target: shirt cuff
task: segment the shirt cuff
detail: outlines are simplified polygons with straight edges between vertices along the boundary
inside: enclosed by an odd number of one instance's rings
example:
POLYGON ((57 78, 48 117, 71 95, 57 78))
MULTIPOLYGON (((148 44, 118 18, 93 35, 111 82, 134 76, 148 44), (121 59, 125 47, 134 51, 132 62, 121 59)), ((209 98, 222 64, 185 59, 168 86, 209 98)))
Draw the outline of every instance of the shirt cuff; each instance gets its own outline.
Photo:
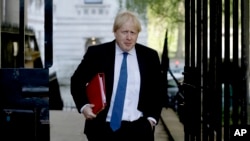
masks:
POLYGON ((150 117, 146 118, 154 123, 154 127, 157 123, 156 120, 154 118, 150 117))
POLYGON ((80 110, 81 113, 83 113, 83 109, 89 104, 85 104, 80 110))

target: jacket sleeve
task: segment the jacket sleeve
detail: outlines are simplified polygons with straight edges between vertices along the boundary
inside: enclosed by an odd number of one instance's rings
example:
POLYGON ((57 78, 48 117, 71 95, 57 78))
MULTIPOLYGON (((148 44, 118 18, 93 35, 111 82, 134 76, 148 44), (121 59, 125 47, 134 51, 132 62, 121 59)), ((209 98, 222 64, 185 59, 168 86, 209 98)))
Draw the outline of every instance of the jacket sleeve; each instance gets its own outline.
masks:
POLYGON ((71 77, 70 84, 70 91, 74 101, 79 113, 80 113, 81 108, 86 104, 89 103, 86 94, 86 85, 89 81, 94 76, 95 72, 94 66, 97 66, 93 63, 95 63, 95 60, 93 56, 95 56, 94 50, 89 47, 83 58, 71 77))

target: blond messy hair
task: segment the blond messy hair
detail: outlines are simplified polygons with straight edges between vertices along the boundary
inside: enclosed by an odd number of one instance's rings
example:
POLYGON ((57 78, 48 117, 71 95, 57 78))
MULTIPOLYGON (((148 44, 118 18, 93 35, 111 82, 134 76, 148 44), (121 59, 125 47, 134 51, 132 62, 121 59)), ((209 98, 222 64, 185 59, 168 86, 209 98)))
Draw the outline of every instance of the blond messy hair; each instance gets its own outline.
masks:
POLYGON ((130 11, 124 10, 126 11, 122 11, 118 13, 115 19, 113 27, 113 32, 116 32, 126 21, 131 20, 132 20, 133 23, 137 29, 138 33, 141 31, 141 24, 136 14, 130 11))

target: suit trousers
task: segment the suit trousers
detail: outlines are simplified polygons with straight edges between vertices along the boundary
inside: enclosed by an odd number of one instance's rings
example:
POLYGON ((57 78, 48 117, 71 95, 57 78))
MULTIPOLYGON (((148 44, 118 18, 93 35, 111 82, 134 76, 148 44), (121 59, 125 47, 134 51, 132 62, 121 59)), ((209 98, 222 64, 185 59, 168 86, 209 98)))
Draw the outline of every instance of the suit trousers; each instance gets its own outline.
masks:
POLYGON ((114 131, 110 128, 110 124, 111 123, 107 122, 100 127, 96 127, 95 133, 90 133, 86 134, 88 141, 141 141, 139 140, 146 141, 154 141, 154 128, 153 130, 150 123, 147 119, 147 118, 142 117, 138 119, 138 120, 130 122, 128 121, 122 121, 121 126, 118 130, 114 131))

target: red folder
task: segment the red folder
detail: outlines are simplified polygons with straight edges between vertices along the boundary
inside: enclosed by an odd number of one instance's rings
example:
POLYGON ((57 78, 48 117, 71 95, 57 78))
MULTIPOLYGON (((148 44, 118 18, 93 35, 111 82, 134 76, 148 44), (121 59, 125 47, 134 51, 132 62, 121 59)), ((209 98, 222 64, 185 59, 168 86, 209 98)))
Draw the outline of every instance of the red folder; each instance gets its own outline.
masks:
POLYGON ((105 80, 104 73, 97 73, 92 79, 86 86, 86 91, 88 99, 90 103, 95 105, 92 110, 93 110, 93 113, 97 114, 102 110, 105 108, 106 104, 106 99, 105 84, 105 80))

